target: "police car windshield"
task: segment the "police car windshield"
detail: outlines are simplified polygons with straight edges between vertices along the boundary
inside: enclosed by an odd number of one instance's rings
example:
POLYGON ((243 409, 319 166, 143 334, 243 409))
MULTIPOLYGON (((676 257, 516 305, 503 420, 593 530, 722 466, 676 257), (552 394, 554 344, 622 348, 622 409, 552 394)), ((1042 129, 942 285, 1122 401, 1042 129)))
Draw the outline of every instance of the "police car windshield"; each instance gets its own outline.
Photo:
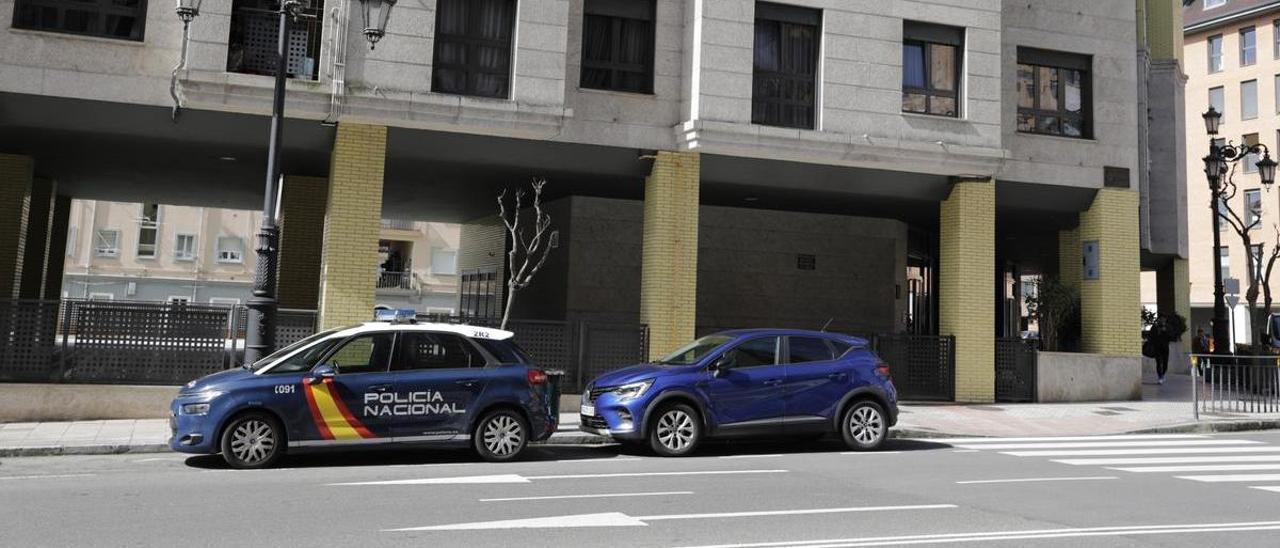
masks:
POLYGON ((722 335, 710 335, 698 339, 691 343, 677 350, 656 362, 663 365, 693 365, 719 347, 731 340, 732 336, 722 335))
POLYGON ((342 327, 320 332, 300 340, 273 353, 253 363, 250 369, 257 371, 282 357, 291 353, 300 348, 304 347, 344 329, 348 329, 350 327, 342 327))

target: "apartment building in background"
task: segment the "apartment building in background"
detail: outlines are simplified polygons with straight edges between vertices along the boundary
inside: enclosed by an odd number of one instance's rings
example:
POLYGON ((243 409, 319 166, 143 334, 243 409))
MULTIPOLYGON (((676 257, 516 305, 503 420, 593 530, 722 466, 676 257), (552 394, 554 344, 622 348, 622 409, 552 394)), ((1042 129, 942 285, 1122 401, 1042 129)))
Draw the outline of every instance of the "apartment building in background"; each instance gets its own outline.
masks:
MULTIPOLYGON (((1209 139, 1201 116, 1211 105, 1223 115, 1218 138, 1237 144, 1265 144, 1276 158, 1280 140, 1280 1, 1236 0, 1197 0, 1186 6, 1184 13, 1187 112, 1185 118, 1190 269, 1191 325, 1209 330, 1213 312, 1214 268, 1221 269, 1224 279, 1236 279, 1238 303, 1230 310, 1235 341, 1249 343, 1251 330, 1245 299, 1250 277, 1250 253, 1255 267, 1262 266, 1280 237, 1280 191, 1263 188, 1255 165, 1257 158, 1246 158, 1232 175, 1237 190, 1228 203, 1246 225, 1251 225, 1252 249, 1245 249, 1240 237, 1225 221, 1215 223, 1202 158, 1208 153, 1209 139), (1222 246, 1214 255, 1213 229, 1219 230, 1222 246)), ((1143 301, 1153 303, 1153 295, 1148 292, 1143 301)))
MULTIPOLYGON (((503 308, 509 238, 496 219, 495 196, 536 178, 548 180, 543 204, 559 234, 554 252, 514 305, 518 318, 644 324, 650 353, 659 356, 710 329, 753 326, 822 327, 856 333, 955 337, 954 398, 966 401, 993 400, 997 341, 1018 336, 1024 276, 1057 276, 1081 289, 1084 352, 1138 360, 1140 269, 1155 271, 1161 309, 1186 309, 1186 194, 1182 171, 1181 4, 1175 0, 1020 0, 853 2, 842 0, 432 0, 396 6, 376 50, 366 45, 356 1, 325 0, 291 34, 282 158, 280 299, 284 307, 316 309, 323 328, 362 320, 382 299, 378 285, 403 286, 405 253, 379 222, 383 218, 460 224, 456 260, 460 312, 493 315, 503 308)), ((274 35, 258 0, 205 0, 191 26, 185 62, 182 25, 169 6, 152 3, 100 5, 61 0, 0 0, 0 13, 14 14, 0 46, 0 220, 33 229, 2 231, 0 288, 18 295, 52 275, 37 252, 60 238, 62 203, 71 198, 255 210, 262 202, 274 35)))

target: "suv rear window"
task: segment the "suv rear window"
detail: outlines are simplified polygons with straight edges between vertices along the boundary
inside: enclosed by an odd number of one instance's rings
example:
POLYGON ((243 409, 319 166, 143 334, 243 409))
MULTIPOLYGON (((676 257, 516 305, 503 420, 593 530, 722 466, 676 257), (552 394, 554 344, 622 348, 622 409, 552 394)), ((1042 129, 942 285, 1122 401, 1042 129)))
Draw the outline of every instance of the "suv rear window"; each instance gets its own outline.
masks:
POLYGON ((532 364, 532 361, 522 349, 511 340, 498 340, 477 338, 472 340, 478 344, 491 354, 497 358, 500 363, 532 364))

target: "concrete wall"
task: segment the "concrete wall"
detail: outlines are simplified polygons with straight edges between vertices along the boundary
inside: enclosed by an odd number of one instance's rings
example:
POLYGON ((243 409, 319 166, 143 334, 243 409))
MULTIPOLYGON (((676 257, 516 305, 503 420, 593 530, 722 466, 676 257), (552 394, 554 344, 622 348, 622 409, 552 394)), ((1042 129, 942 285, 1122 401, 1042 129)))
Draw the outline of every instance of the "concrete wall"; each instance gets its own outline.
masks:
POLYGON ((165 418, 169 416, 169 404, 176 395, 179 387, 168 386, 97 385, 0 383, 0 422, 52 421, 165 418))
POLYGON ((1037 371, 1038 401, 1043 403, 1103 401, 1134 401, 1141 400, 1142 363, 1139 357, 1125 357, 1078 353, 1038 352, 1037 371))

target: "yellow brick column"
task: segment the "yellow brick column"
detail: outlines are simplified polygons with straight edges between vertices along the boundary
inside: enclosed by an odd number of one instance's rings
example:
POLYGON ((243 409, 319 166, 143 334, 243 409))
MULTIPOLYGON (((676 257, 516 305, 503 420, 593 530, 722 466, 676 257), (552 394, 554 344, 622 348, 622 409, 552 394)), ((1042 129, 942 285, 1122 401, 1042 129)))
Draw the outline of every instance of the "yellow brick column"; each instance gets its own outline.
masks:
POLYGON ((331 159, 320 278, 319 325, 323 329, 371 320, 375 303, 375 288, 382 201, 387 129, 383 126, 342 123, 337 128, 331 159))
POLYGON ((21 286, 25 254, 26 235, 31 189, 33 183, 34 163, 30 157, 18 155, 0 153, 0 298, 18 298, 21 286))
POLYGON ((322 252, 324 248, 324 242, 315 236, 324 232, 328 193, 328 180, 320 177, 286 176, 282 190, 279 225, 280 229, 279 258, 277 273, 277 296, 280 308, 314 310, 318 307, 322 252))
POLYGON ((700 171, 700 155, 695 152, 673 152, 659 151, 654 161, 651 173, 645 184, 640 319, 650 328, 649 352, 651 359, 656 359, 692 340, 695 333, 700 171))
POLYGON ((1067 230, 1061 230, 1058 234, 1059 268, 1059 278, 1063 284, 1078 288, 1082 277, 1082 258, 1079 228, 1067 230))
POLYGON ((995 185, 992 179, 962 179, 955 182, 948 198, 942 203, 940 219, 939 308, 940 334, 955 337, 955 399, 961 402, 992 402, 995 396, 995 321, 994 317, 995 297, 995 185))
POLYGON ((1088 353, 1133 356, 1140 356, 1141 308, 1138 210, 1138 195, 1134 191, 1109 188, 1099 189, 1090 208, 1081 214, 1079 230, 1081 242, 1097 241, 1099 258, 1097 279, 1085 279, 1081 281, 1082 351, 1088 353))

